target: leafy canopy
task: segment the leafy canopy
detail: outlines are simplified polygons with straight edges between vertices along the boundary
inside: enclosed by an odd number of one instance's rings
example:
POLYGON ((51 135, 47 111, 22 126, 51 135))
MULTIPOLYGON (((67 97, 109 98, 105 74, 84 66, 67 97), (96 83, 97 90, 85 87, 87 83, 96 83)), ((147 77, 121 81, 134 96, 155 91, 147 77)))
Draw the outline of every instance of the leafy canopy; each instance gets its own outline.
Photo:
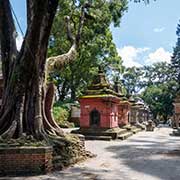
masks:
MULTIPOLYGON (((97 68, 99 65, 104 67, 105 71, 111 74, 115 71, 121 72, 122 68, 122 63, 121 59, 118 55, 115 44, 113 43, 112 34, 109 28, 112 22, 115 26, 119 26, 121 18, 125 10, 127 10, 127 0, 115 0, 111 1, 97 0, 95 1, 90 1, 91 7, 87 10, 85 18, 85 22, 82 33, 80 47, 79 45, 78 55, 76 59, 73 63, 69 65, 62 71, 54 71, 51 75, 51 77, 55 82, 59 90, 59 96, 61 100, 62 100, 70 94, 72 99, 79 95, 82 90, 87 87, 91 80, 93 76, 97 71, 97 68)), ((64 17, 69 16, 71 25, 72 33, 76 33, 77 26, 79 19, 82 5, 84 4, 84 1, 74 1, 68 0, 66 1, 60 1, 59 6, 59 10, 54 23, 51 35, 51 39, 49 47, 49 56, 60 54, 65 52, 69 49, 70 45, 70 41, 67 37, 67 31, 66 26, 64 21, 64 17)))

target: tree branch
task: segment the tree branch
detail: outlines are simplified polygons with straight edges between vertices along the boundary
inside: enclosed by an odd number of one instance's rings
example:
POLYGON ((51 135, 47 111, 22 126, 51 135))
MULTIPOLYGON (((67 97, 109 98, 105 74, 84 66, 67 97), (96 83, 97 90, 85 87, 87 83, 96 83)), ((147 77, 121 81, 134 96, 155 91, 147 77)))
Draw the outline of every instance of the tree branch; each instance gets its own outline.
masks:
POLYGON ((64 67, 65 65, 66 64, 67 64, 74 60, 76 56, 77 52, 76 44, 73 44, 69 51, 67 53, 60 55, 48 58, 47 61, 47 71, 48 73, 52 71, 55 68, 60 69, 64 67))
POLYGON ((67 36, 72 45, 68 52, 64 54, 48 58, 47 61, 47 73, 51 72, 54 68, 60 69, 62 68, 67 64, 73 61, 76 57, 77 53, 77 49, 79 45, 81 38, 82 31, 85 19, 85 14, 86 8, 87 8, 91 7, 90 3, 86 3, 88 2, 84 3, 81 9, 81 16, 79 18, 79 24, 76 36, 74 37, 73 37, 70 25, 70 17, 68 16, 66 17, 67 31, 67 36))
POLYGON ((80 41, 83 27, 85 19, 85 12, 86 8, 89 8, 90 6, 90 4, 88 3, 86 3, 82 6, 81 11, 81 16, 79 18, 79 24, 78 31, 76 37, 76 45, 79 46, 80 41))
POLYGON ((74 42, 75 38, 73 37, 70 23, 70 17, 68 16, 65 17, 66 22, 67 36, 68 39, 71 43, 72 45, 74 42))

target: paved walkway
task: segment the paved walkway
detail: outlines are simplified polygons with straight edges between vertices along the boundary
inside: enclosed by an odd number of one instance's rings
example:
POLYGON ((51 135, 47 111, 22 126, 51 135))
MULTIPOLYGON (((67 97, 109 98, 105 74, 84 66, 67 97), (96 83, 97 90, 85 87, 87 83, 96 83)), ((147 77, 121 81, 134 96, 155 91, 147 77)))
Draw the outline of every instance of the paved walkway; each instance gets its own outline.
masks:
POLYGON ((103 141, 87 141, 86 144, 87 149, 96 154, 97 154, 97 157, 76 165, 72 167, 66 169, 60 172, 55 172, 44 176, 28 177, 5 178, 3 179, 16 180, 62 180, 85 180, 128 180, 180 180, 180 152, 173 150, 180 150, 180 137, 174 137, 169 135, 173 129, 163 127, 165 128, 158 128, 153 132, 141 132, 124 141, 109 141, 111 142, 103 141))

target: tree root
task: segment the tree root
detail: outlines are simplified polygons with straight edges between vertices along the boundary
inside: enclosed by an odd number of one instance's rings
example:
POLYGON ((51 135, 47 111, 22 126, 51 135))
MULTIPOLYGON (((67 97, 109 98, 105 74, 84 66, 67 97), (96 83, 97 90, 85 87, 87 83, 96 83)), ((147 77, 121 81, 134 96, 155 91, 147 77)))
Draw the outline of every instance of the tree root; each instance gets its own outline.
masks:
POLYGON ((54 159, 58 159, 54 165, 55 169, 62 169, 62 168, 84 160, 88 158, 94 157, 94 155, 88 151, 85 150, 84 141, 80 140, 78 136, 77 135, 67 134, 66 133, 65 137, 51 137, 51 143, 53 147, 53 157, 59 157, 54 159), (58 164, 58 167, 55 165, 58 164))
POLYGON ((10 139, 14 136, 17 126, 17 121, 14 120, 11 125, 1 136, 3 139, 10 139))

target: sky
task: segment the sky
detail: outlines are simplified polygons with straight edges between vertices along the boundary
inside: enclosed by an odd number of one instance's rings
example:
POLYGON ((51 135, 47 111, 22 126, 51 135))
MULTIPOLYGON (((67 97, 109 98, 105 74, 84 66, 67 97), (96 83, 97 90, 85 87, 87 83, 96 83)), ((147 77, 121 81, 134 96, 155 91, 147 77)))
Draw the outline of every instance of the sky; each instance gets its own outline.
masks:
MULTIPOLYGON (((116 45, 119 54, 123 60, 123 64, 128 67, 136 66, 149 65, 153 63, 163 61, 170 62, 171 55, 177 39, 176 34, 176 28, 178 23, 180 19, 180 13, 179 9, 180 5, 180 0, 156 0, 155 2, 151 0, 151 2, 148 6, 143 3, 137 3, 129 2, 129 7, 127 12, 125 12, 121 22, 120 28, 115 28, 111 25, 111 29, 113 36, 113 40, 116 45)), ((12 5, 14 10, 16 14, 22 29, 25 33, 26 23, 26 10, 25 0, 11 0, 12 5)), ((22 34, 17 39, 18 49, 20 47, 22 40, 22 34)), ((20 32, 19 28, 17 32, 20 32)))
POLYGON ((122 19, 121 23, 120 28, 113 28, 111 25, 111 29, 113 34, 113 39, 117 47, 119 55, 121 56, 124 61, 123 64, 129 67, 136 66, 149 65, 153 63, 163 61, 170 62, 171 55, 177 39, 176 34, 176 28, 178 23, 180 19, 180 13, 179 9, 180 5, 180 0, 156 0, 155 2, 151 0, 151 2, 148 6, 142 3, 139 4, 131 2, 129 4, 128 12, 125 13, 122 19))

